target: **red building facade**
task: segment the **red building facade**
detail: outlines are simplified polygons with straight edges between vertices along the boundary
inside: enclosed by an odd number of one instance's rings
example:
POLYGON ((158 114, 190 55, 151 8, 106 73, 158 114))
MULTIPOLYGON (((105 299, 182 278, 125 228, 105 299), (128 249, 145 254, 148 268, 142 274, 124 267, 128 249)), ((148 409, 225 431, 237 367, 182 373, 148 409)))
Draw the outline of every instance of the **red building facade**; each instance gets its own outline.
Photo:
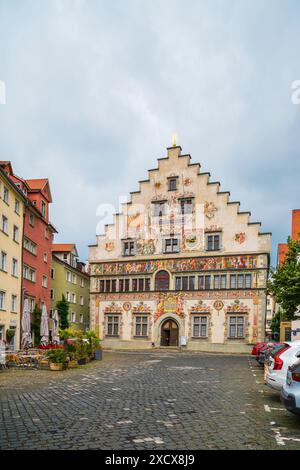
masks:
MULTIPOLYGON (((300 209, 294 209, 292 212, 292 227, 291 236, 292 240, 296 240, 299 239, 300 231, 300 209)), ((284 262, 286 255, 288 251, 288 245, 285 243, 282 243, 278 244, 278 249, 277 264, 280 265, 284 262)))
POLYGON ((50 186, 48 179, 23 179, 14 174, 10 162, 7 162, 6 171, 12 180, 24 194, 27 199, 25 214, 23 240, 22 278, 22 305, 25 299, 28 299, 31 313, 36 305, 41 309, 44 304, 49 312, 50 306, 50 280, 52 257, 52 253, 51 249, 53 241, 54 234, 56 230, 50 222, 49 217, 49 206, 52 202, 50 186))

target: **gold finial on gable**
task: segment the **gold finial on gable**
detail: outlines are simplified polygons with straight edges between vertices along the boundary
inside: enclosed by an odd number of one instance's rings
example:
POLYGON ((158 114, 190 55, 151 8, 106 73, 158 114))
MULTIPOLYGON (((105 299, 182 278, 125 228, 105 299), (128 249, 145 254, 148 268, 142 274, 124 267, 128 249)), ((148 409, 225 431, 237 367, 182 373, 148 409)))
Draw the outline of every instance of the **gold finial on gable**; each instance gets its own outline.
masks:
POLYGON ((177 134, 175 133, 173 133, 172 138, 172 146, 175 147, 177 146, 177 134))

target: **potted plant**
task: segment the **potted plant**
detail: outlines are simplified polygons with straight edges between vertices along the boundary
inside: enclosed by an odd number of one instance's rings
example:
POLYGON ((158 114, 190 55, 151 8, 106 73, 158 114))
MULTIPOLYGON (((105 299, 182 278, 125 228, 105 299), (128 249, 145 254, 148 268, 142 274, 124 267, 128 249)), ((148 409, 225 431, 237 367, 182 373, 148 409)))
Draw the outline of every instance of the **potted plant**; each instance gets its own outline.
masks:
POLYGON ((76 357, 78 361, 78 365, 85 365, 88 361, 88 347, 87 343, 84 342, 82 338, 81 338, 76 341, 76 357))
POLYGON ((48 350, 46 354, 49 360, 50 370, 55 371, 62 371, 66 362, 66 355, 64 350, 60 349, 54 349, 52 350, 48 350))
POLYGON ((94 331, 91 330, 86 333, 85 337, 88 341, 89 348, 88 346, 90 356, 94 359, 99 360, 103 359, 102 358, 102 352, 101 343, 99 339, 94 331))
POLYGON ((67 367, 70 368, 76 368, 78 365, 78 361, 76 357, 76 348, 74 344, 68 344, 67 346, 68 360, 67 367))

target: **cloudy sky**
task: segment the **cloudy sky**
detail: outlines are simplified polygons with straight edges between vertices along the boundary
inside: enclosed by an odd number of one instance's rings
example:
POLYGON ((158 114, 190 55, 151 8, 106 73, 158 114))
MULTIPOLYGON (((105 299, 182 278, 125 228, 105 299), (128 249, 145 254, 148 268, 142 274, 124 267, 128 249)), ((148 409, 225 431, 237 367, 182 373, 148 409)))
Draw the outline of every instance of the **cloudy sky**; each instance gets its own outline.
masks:
POLYGON ((278 0, 143 0, 0 0, 0 79, 6 83, 6 105, 0 105, 0 159, 12 161, 16 173, 27 178, 46 177, 50 179, 54 201, 51 212, 52 221, 59 231, 57 241, 77 242, 82 259, 87 258, 87 245, 93 243, 99 219, 95 214, 99 203, 117 204, 118 197, 138 189, 137 181, 147 177, 147 169, 156 167, 156 158, 165 156, 165 148, 171 144, 171 134, 176 131, 184 152, 191 154, 194 162, 200 162, 204 171, 210 171, 214 180, 221 181, 223 190, 231 190, 231 200, 241 200, 241 210, 252 211, 252 221, 263 221, 262 230, 273 232, 273 254, 278 242, 285 240, 290 231, 291 209, 300 207, 300 106, 292 103, 292 83, 300 78, 300 1, 278 0))

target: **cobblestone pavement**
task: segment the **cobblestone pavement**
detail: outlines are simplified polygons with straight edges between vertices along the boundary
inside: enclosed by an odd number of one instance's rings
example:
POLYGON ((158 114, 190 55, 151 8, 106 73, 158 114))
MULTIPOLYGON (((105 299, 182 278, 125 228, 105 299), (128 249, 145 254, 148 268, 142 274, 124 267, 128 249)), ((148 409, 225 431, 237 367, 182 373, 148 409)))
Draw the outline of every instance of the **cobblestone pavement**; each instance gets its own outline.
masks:
POLYGON ((300 419, 284 410, 280 402, 278 393, 270 390, 263 384, 263 374, 255 360, 246 356, 228 356, 207 354, 162 352, 140 353, 105 352, 103 362, 92 363, 80 369, 58 372, 27 370, 0 371, 0 449, 149 449, 300 449, 300 419))

